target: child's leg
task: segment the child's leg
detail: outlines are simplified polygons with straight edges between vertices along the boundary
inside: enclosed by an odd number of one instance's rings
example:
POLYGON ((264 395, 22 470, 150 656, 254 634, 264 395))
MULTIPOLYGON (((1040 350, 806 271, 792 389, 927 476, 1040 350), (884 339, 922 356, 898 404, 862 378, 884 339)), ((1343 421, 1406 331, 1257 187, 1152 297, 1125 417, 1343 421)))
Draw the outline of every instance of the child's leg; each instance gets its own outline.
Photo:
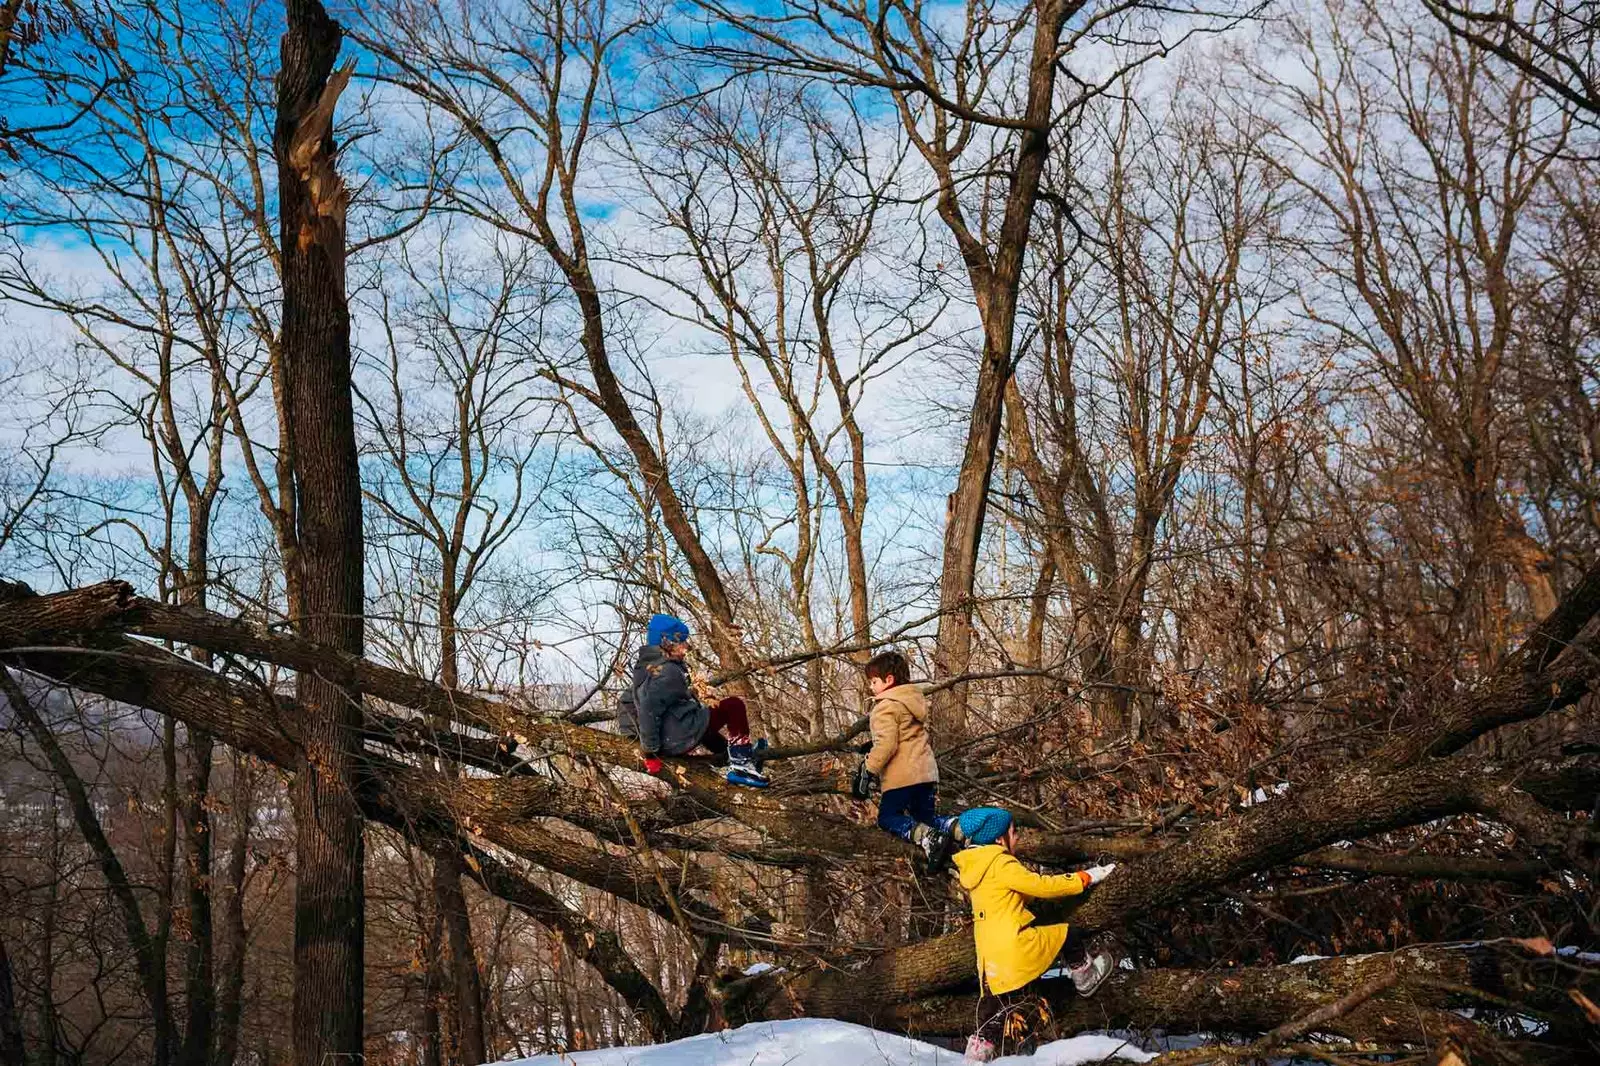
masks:
POLYGON ((1050 1032, 1053 1025, 1053 1018, 1046 1001, 1030 986, 1000 995, 985 995, 980 999, 979 1010, 980 1023, 978 1033, 989 1041, 999 1055, 1030 1053, 1037 1048, 1041 1036, 1050 1032))
POLYGON ((914 798, 915 802, 907 811, 916 821, 945 833, 953 833, 959 815, 955 814, 941 815, 937 813, 937 783, 929 783, 911 787, 921 790, 914 798))
POLYGON ((880 796, 877 824, 882 829, 909 842, 918 821, 909 812, 915 801, 910 794, 921 786, 910 786, 905 788, 886 790, 880 796))
POLYGON ((729 768, 728 783, 757 788, 766 788, 769 782, 755 758, 750 736, 750 727, 745 703, 740 697, 726 697, 711 708, 706 731, 702 736, 701 743, 716 753, 729 768))
POLYGON ((936 812, 937 784, 931 782, 907 787, 904 791, 909 794, 908 813, 919 823, 940 829, 944 828, 936 812))
POLYGON ((1068 927, 1067 936, 1057 956, 1058 961, 1069 967, 1080 967, 1088 961, 1089 956, 1086 940, 1080 933, 1080 926, 1076 923, 1070 923, 1068 927))
MULTIPOLYGON (((750 745, 750 729, 746 705, 743 699, 735 696, 724 698, 710 708, 711 712, 707 727, 706 736, 720 733, 725 735, 727 744, 736 745, 750 745)), ((702 743, 709 747, 713 746, 702 739, 702 743)))
POLYGON ((713 765, 721 766, 727 764, 729 743, 723 735, 708 728, 707 732, 702 736, 700 744, 713 754, 713 765))

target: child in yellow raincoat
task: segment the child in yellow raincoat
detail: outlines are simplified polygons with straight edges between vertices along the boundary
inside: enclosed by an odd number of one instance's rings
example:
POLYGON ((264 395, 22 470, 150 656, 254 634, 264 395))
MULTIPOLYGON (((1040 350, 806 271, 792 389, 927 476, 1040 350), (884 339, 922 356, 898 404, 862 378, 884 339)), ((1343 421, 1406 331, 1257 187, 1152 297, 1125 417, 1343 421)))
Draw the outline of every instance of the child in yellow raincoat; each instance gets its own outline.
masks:
POLYGON ((1063 961, 1079 995, 1090 996, 1111 973, 1114 959, 1106 952, 1090 954, 1068 923, 1037 925, 1026 905, 1028 899, 1052 899, 1079 894, 1108 877, 1115 865, 1098 866, 1066 875, 1040 875, 1028 869, 1015 857, 1016 830, 1009 812, 999 808, 975 808, 960 815, 961 835, 968 846, 954 857, 962 887, 970 894, 981 992, 979 1029, 968 1041, 967 1059, 986 1062, 1001 1048, 1011 1053, 1030 1043, 1038 1027, 1034 1021, 1049 1022, 1048 1007, 1028 986, 1063 961))

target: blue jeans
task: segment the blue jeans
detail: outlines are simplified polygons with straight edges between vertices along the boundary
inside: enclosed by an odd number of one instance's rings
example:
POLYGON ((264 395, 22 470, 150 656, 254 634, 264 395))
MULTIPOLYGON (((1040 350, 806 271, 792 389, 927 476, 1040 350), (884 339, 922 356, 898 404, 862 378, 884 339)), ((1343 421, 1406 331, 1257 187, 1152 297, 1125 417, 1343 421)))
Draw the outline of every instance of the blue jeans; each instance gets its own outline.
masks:
POLYGON ((918 823, 946 831, 956 818, 952 815, 941 816, 936 813, 937 782, 928 782, 884 791, 880 798, 877 823, 880 828, 909 842, 918 823))

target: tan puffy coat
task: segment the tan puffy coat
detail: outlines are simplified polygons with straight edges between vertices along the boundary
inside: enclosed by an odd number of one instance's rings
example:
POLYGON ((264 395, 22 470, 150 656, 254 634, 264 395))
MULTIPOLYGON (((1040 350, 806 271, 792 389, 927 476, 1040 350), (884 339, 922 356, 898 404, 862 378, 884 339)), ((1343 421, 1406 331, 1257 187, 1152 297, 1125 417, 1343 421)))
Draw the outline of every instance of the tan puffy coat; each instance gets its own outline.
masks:
POLYGON ((872 745, 867 757, 867 768, 879 776, 883 791, 939 780, 935 755, 927 729, 928 706, 921 689, 913 684, 894 686, 878 695, 870 717, 872 745))

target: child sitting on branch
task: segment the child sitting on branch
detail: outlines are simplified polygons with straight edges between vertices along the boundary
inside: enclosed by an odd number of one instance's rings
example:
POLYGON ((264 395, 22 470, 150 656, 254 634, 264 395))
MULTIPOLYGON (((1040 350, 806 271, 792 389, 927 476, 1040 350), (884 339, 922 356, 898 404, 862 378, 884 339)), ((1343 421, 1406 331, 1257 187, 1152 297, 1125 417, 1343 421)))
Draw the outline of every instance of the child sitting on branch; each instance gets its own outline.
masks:
POLYGON ((946 861, 955 841, 956 816, 936 814, 938 767, 927 727, 928 705, 920 688, 910 682, 908 661, 901 653, 887 650, 871 659, 863 669, 875 701, 870 717, 871 745, 852 780, 852 795, 864 802, 881 783, 877 824, 884 830, 921 848, 930 870, 938 870, 946 861))
POLYGON ((1108 878, 1116 864, 1093 867, 1066 875, 1040 875, 1028 869, 1015 857, 1017 831, 1009 811, 988 807, 970 809, 960 816, 959 826, 968 846, 954 857, 962 886, 971 896, 980 993, 977 1031, 968 1040, 966 1058, 987 1063, 1000 1050, 1010 1054, 1031 1046, 1049 1025, 1051 1012, 1034 984, 1049 971, 1063 964, 1080 996, 1092 995, 1113 970, 1114 958, 1107 952, 1090 953, 1075 928, 1066 923, 1038 925, 1026 905, 1028 899, 1051 899, 1077 895, 1108 878))
POLYGON ((673 615, 657 613, 648 622, 646 645, 638 652, 630 683, 619 700, 618 720, 622 733, 637 738, 640 757, 648 774, 659 774, 663 767, 661 756, 681 756, 702 745, 727 767, 726 779, 732 784, 765 789, 769 783, 756 758, 757 746, 752 744, 745 700, 731 695, 709 706, 698 699, 684 662, 690 634, 688 624, 673 615))

